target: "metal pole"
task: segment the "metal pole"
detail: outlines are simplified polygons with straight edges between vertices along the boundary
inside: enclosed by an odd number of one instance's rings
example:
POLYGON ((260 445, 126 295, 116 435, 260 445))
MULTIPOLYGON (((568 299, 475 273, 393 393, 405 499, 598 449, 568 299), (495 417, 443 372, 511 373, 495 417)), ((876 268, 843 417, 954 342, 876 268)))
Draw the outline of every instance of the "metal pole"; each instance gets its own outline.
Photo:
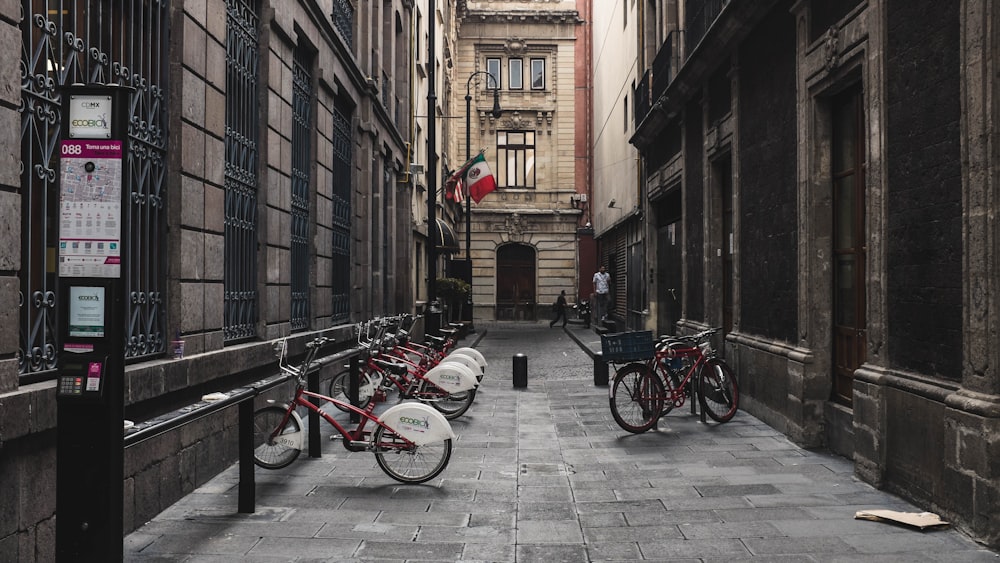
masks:
MULTIPOLYGON (((468 334, 474 332, 474 317, 472 288, 473 276, 471 252, 471 193, 465 193, 466 201, 466 255, 469 289, 466 306, 468 310, 468 317, 469 325, 467 329, 468 334)), ((466 104, 466 155, 467 161, 471 159, 471 142, 470 138, 471 122, 471 95, 469 87, 474 73, 467 83, 467 93, 465 98, 466 104)), ((467 189, 463 180, 463 190, 467 189)))
MULTIPOLYGON (((471 82, 477 75, 483 74, 495 82, 494 98, 494 106, 492 112, 494 119, 499 117, 500 108, 498 99, 499 87, 494 76, 486 71, 474 71, 467 80, 467 93, 465 97, 466 105, 466 152, 467 162, 472 159, 471 148, 471 82)), ((465 254, 469 276, 469 293, 467 297, 467 306, 469 313, 469 319, 468 333, 475 333, 474 323, 473 296, 472 288, 473 276, 471 252, 471 192, 466 192, 466 250, 465 254)), ((463 181, 463 190, 467 189, 463 181)))
POLYGON ((436 0, 428 0, 428 55, 426 65, 428 80, 427 111, 428 116, 427 141, 428 163, 427 167, 428 197, 427 207, 428 221, 428 244, 427 248, 428 260, 428 277, 427 300, 425 311, 425 334, 439 335, 439 307, 436 294, 437 260, 436 238, 434 234, 437 230, 436 215, 437 166, 438 161, 436 145, 436 43, 435 39, 436 9, 436 0))

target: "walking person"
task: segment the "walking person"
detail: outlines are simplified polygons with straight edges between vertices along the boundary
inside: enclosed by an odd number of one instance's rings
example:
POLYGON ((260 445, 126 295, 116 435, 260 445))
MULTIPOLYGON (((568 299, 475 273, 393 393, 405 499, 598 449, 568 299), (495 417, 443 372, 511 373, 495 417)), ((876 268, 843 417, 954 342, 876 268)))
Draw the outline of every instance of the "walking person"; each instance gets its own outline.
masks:
POLYGON ((555 318, 550 323, 550 328, 554 327, 557 321, 562 317, 562 326, 565 327, 567 323, 566 311, 567 304, 565 290, 562 290, 556 301, 553 305, 553 310, 555 314, 555 318))
POLYGON ((596 307, 595 314, 598 322, 602 322, 606 319, 608 312, 609 293, 610 283, 610 276, 606 270, 606 266, 602 265, 597 273, 594 274, 593 281, 593 285, 595 290, 596 300, 596 307))

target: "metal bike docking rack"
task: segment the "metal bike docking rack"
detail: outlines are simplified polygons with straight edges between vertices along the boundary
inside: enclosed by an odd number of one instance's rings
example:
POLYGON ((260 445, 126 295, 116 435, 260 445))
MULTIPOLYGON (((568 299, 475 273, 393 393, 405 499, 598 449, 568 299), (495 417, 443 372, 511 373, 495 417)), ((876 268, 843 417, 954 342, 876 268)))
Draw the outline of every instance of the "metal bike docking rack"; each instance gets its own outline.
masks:
MULTIPOLYGON (((294 372, 279 368, 279 373, 225 392, 226 397, 220 400, 196 402, 160 416, 137 424, 123 435, 123 449, 127 449, 233 406, 238 406, 238 462, 239 468, 238 513, 255 513, 255 480, 253 456, 253 419, 255 398, 297 376, 294 372)), ((319 385, 318 376, 321 367, 331 362, 339 362, 349 357, 356 359, 360 351, 354 348, 349 348, 311 363, 307 376, 307 386, 318 392, 319 385)), ((309 427, 309 457, 319 457, 321 445, 318 421, 309 427)))
POLYGON ((238 405, 238 456, 239 472, 238 495, 238 513, 255 513, 255 490, 254 467, 252 455, 253 447, 253 434, 252 430, 254 406, 254 398, 261 393, 284 382, 285 378, 279 376, 245 387, 234 389, 226 393, 228 398, 216 401, 203 401, 189 405, 165 415, 140 423, 124 436, 124 450, 235 405, 238 405))

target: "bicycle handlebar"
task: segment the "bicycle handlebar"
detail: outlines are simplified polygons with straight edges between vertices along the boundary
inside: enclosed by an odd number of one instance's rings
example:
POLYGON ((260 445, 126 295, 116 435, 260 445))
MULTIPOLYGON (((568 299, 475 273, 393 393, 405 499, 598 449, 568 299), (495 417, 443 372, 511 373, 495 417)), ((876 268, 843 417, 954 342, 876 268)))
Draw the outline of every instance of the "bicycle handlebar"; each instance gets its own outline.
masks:
POLYGON ((659 344, 690 343, 697 343, 715 334, 721 330, 721 327, 717 327, 704 330, 700 332, 691 335, 673 336, 668 335, 660 337, 659 344))

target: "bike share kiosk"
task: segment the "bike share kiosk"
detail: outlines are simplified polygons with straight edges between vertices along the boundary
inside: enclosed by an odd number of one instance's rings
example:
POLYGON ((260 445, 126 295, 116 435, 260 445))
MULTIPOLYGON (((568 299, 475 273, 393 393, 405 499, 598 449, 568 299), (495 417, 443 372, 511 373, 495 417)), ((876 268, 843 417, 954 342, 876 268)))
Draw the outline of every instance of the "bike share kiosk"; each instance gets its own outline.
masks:
POLYGON ((58 561, 123 561, 124 326, 125 321, 126 225, 128 210, 128 191, 124 183, 130 90, 119 86, 75 85, 62 89, 62 127, 59 151, 59 206, 58 291, 61 304, 59 319, 59 370, 57 390, 57 430, 56 555, 58 561))

